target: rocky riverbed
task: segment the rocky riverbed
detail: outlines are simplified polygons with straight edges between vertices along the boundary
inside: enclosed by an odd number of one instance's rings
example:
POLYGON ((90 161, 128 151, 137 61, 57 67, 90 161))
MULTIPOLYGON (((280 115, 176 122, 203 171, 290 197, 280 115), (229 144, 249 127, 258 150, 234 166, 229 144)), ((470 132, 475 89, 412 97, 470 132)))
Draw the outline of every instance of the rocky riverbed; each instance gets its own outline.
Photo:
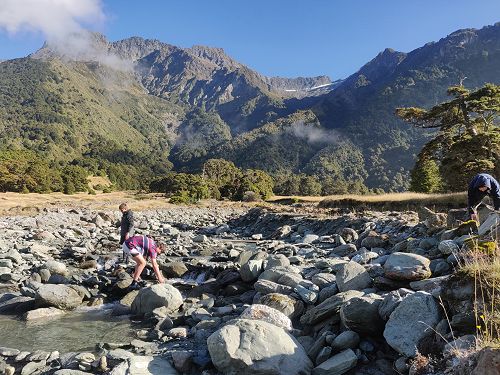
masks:
MULTIPOLYGON (((460 363, 454 349, 468 350, 474 347, 473 282, 453 276, 473 229, 469 222, 451 230, 445 215, 429 212, 420 217, 414 212, 369 212, 331 217, 276 212, 262 208, 226 207, 180 207, 136 213, 138 232, 166 240, 169 250, 158 258, 161 268, 168 280, 166 284, 156 284, 152 278, 141 291, 129 291, 133 262, 123 263, 118 245, 117 212, 82 209, 46 209, 34 216, 0 216, 0 373, 29 375, 34 374, 206 374, 314 374, 452 374, 460 363), (7 345, 7 330, 36 336, 52 334, 68 322, 74 321, 75 329, 84 338, 81 347, 52 345, 50 340, 40 340, 42 347, 28 349, 23 345, 7 345), (118 323, 122 335, 102 335, 112 328, 94 323, 100 319, 118 323), (413 359, 422 355, 439 357, 441 366, 431 367, 413 359), (35 325, 46 329, 29 331, 35 325), (95 316, 97 310, 106 315, 95 316)), ((477 355, 461 371, 466 375, 487 360, 477 355)))

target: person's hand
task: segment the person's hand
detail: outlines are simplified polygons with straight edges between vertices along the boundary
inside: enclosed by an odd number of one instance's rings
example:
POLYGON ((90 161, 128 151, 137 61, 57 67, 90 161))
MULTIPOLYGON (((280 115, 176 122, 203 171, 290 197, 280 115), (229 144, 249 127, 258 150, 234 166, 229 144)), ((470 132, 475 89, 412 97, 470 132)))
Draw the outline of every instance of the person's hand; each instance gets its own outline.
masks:
POLYGON ((129 233, 126 233, 125 236, 125 240, 129 239, 129 233))
POLYGON ((471 220, 479 221, 478 220, 478 215, 474 213, 475 214, 471 214, 471 220))
POLYGON ((158 280, 158 282, 162 284, 165 283, 165 279, 162 277, 161 276, 158 280))

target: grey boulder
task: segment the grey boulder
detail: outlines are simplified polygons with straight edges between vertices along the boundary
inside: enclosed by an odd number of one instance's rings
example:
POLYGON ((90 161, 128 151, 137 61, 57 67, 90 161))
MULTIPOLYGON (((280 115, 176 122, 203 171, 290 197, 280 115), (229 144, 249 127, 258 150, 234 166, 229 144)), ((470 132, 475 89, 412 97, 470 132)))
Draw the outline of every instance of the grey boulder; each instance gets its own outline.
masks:
POLYGON ((431 276, 430 263, 429 259, 420 255, 407 253, 400 253, 396 252, 391 254, 384 265, 385 276, 390 279, 394 280, 413 281, 426 279, 431 276))
POLYGON ((344 264, 336 275, 337 284, 340 291, 343 292, 350 290, 362 290, 367 288, 371 286, 372 280, 370 276, 363 266, 357 263, 353 262, 349 262, 344 264))
POLYGON ((433 330, 441 319, 440 309, 434 298, 426 292, 419 291, 409 295, 400 302, 398 306, 392 313, 385 327, 384 336, 388 344, 399 353, 409 357, 414 357, 417 353, 420 342, 429 335, 433 334, 433 330))
POLYGON ((251 375, 255 374, 264 375, 275 375, 279 374, 294 375, 310 375, 312 364, 304 349, 296 339, 281 328, 269 323, 262 321, 242 319, 237 319, 213 333, 207 340, 208 348, 213 363, 217 369, 226 375, 251 375))
POLYGON ((150 287, 141 289, 132 303, 131 310, 133 314, 138 315, 150 313, 155 309, 159 307, 166 307, 168 311, 176 311, 183 304, 183 299, 181 294, 178 289, 168 284, 156 284, 150 287))
POLYGON ((84 298, 74 289, 69 286, 56 284, 40 284, 35 291, 36 295, 35 300, 36 305, 42 307, 55 307, 64 310, 71 310, 79 306, 84 298))
POLYGON ((312 370, 312 375, 341 375, 347 372, 351 369, 355 367, 358 359, 356 355, 351 349, 347 349, 347 350, 335 355, 312 370))

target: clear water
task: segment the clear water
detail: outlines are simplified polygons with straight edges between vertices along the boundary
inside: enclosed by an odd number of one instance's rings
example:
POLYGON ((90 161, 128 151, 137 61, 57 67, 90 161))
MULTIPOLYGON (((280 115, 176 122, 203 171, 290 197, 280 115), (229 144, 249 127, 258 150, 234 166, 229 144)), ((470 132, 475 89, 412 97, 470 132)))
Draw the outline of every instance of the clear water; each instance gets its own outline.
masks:
POLYGON ((0 315, 0 346, 27 351, 41 350, 48 351, 56 350, 62 353, 77 351, 94 351, 96 344, 101 342, 116 343, 129 343, 135 336, 135 330, 132 326, 128 316, 120 317, 112 317, 109 309, 95 309, 71 312, 66 315, 48 320, 29 322, 22 321, 10 316, 0 315))

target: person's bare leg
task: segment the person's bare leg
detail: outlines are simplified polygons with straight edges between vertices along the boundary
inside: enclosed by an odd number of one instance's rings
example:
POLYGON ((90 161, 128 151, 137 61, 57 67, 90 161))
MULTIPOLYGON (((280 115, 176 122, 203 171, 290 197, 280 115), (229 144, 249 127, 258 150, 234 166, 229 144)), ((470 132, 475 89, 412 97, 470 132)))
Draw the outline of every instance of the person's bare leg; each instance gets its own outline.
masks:
POLYGON ((146 261, 142 255, 138 254, 139 255, 133 256, 133 259, 136 263, 135 271, 134 272, 133 279, 134 281, 138 281, 142 272, 146 265, 146 261))

